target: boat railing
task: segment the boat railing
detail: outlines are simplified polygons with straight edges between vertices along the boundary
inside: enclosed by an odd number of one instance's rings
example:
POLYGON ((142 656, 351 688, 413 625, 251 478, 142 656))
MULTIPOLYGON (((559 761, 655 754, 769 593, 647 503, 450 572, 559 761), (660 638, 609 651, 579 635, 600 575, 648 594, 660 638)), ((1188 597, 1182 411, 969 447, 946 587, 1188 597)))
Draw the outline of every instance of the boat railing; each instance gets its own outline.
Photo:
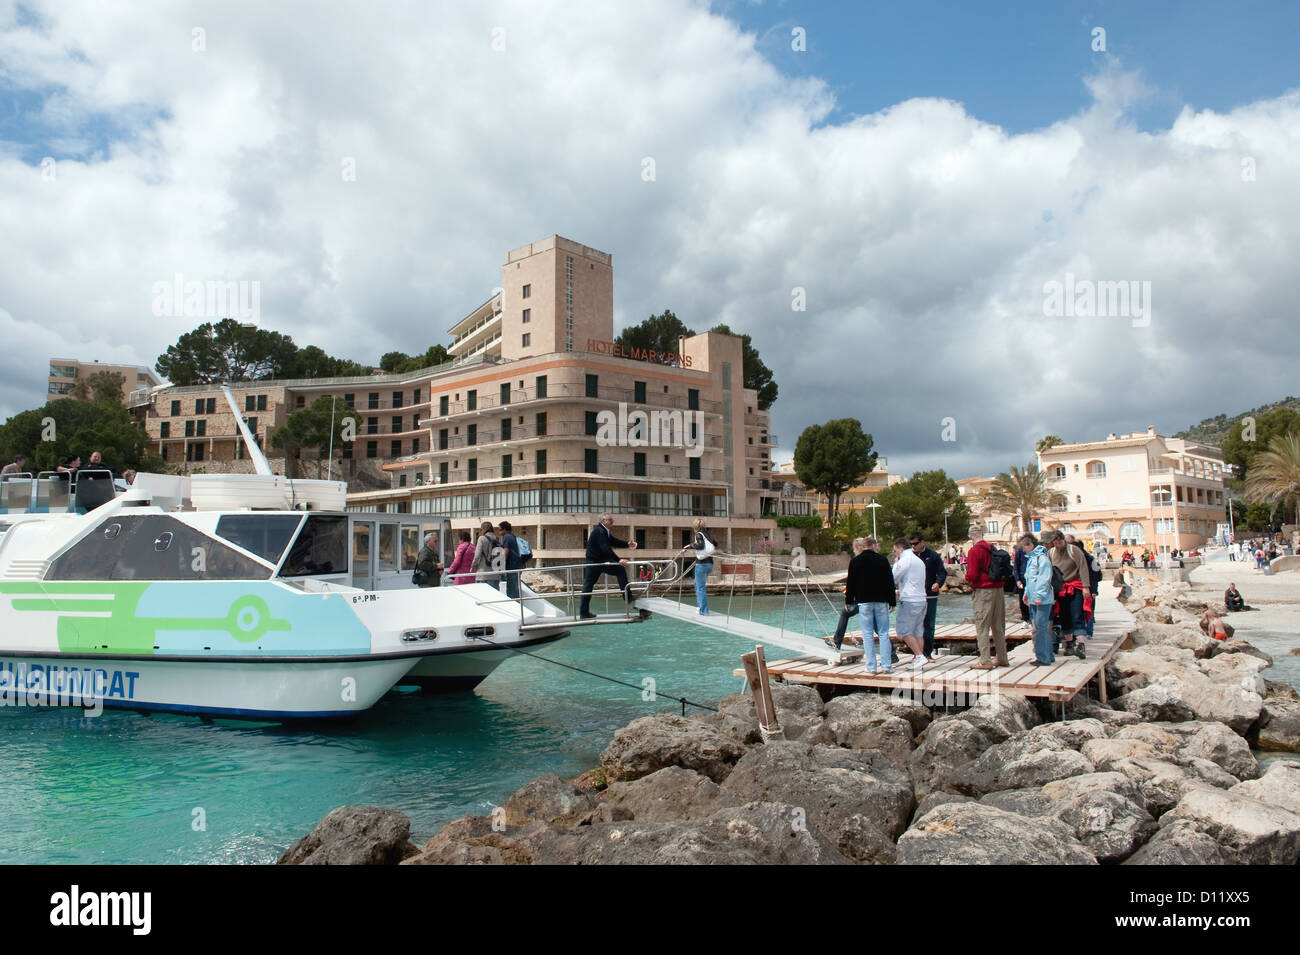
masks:
POLYGON ((669 587, 681 575, 681 566, 677 560, 669 558, 639 560, 631 559, 615 564, 579 563, 547 566, 538 568, 494 569, 470 575, 459 574, 454 577, 472 576, 478 582, 506 588, 499 598, 481 599, 477 602, 487 606, 510 605, 518 608, 521 626, 525 630, 553 626, 557 619, 549 617, 530 625, 526 621, 529 601, 543 600, 558 606, 565 612, 562 616, 566 624, 581 624, 616 621, 620 618, 629 621, 641 619, 641 613, 628 604, 625 612, 599 614, 593 619, 582 619, 578 613, 580 601, 585 596, 604 603, 607 610, 610 597, 622 599, 625 593, 617 586, 604 586, 604 577, 597 577, 590 592, 584 593, 587 571, 594 569, 603 574, 614 575, 619 566, 628 574, 628 592, 635 598, 650 595, 655 587, 669 587), (525 594, 518 585, 512 587, 510 581, 515 578, 521 583, 525 573, 541 573, 562 579, 563 587, 525 594), (649 579, 641 579, 640 573, 643 568, 648 571, 649 579), (510 596, 509 590, 515 590, 520 596, 510 596))
POLYGON ((112 500, 116 495, 111 470, 104 468, 84 468, 77 472, 39 471, 34 476, 29 472, 5 475, 0 483, 0 513, 83 513, 112 500))

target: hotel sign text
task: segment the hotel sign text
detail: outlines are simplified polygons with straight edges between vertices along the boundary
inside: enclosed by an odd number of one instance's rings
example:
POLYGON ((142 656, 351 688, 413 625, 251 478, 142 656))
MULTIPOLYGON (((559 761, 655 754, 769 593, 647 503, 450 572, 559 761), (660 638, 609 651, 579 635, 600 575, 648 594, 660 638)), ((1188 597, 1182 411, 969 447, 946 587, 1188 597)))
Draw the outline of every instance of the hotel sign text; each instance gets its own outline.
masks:
POLYGON ((666 352, 642 348, 624 348, 619 342, 603 340, 587 339, 586 351, 620 357, 680 366, 689 368, 693 365, 691 356, 673 352, 666 352))

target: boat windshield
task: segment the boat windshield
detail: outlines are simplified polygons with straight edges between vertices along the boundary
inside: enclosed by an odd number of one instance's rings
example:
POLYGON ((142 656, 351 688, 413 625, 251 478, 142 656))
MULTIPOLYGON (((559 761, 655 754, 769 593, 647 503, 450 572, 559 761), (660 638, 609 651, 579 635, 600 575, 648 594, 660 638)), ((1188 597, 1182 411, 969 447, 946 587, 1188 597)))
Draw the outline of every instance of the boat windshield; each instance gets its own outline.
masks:
POLYGON ((300 515, 248 513, 222 516, 217 523, 216 535, 273 564, 277 564, 302 520, 300 515))
POLYGON ((346 516, 330 515, 310 515, 307 519, 293 545, 281 571, 281 576, 289 577, 347 573, 348 568, 347 557, 348 529, 346 516))

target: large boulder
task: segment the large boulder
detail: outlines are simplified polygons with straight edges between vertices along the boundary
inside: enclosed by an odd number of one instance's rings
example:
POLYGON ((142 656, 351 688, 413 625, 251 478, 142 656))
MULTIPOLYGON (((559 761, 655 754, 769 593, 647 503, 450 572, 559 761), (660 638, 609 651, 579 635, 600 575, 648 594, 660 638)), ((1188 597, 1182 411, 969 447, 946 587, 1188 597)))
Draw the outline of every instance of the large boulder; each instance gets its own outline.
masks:
POLYGON ((601 766, 608 782, 636 779, 669 766, 679 766, 696 771, 718 782, 726 778, 732 767, 745 753, 745 746, 698 720, 691 720, 667 713, 640 718, 617 730, 612 741, 600 757, 601 766))
POLYGON ((972 762, 991 745, 989 739, 970 722, 953 718, 946 718, 934 721, 926 731, 920 745, 909 758, 909 769, 917 798, 922 799, 935 791, 950 791, 955 776, 966 765, 972 762))
POLYGON ((977 802, 943 804, 927 812, 898 841, 898 857, 901 864, 977 864, 994 865, 1017 864, 1096 864, 1096 859, 1075 837, 1068 827, 1051 818, 1026 816, 977 802))
POLYGON ((849 860, 858 864, 892 865, 898 862, 896 845, 873 820, 858 814, 854 814, 845 819, 833 836, 839 851, 849 860))
POLYGON ((1182 683, 1175 677, 1166 675, 1156 678, 1152 683, 1122 695, 1116 699, 1116 705, 1138 716, 1143 722, 1160 721, 1174 722, 1195 719, 1195 714, 1192 708, 1181 696, 1182 683))
POLYGON ((1260 749, 1277 751, 1300 752, 1300 702, 1288 698, 1275 696, 1266 699, 1263 705, 1257 732, 1257 744, 1260 749))
POLYGON ((625 864, 630 865, 705 864, 749 865, 845 864, 849 862, 823 833, 809 824, 797 807, 776 803, 756 802, 721 809, 705 819, 674 822, 628 822, 600 823, 564 831, 537 831, 523 840, 540 864, 625 864))
POLYGON ((1225 865, 1226 859, 1216 840, 1186 821, 1177 821, 1158 830, 1152 838, 1125 861, 1124 865, 1225 865))
POLYGON ((478 865, 533 864, 538 861, 536 850, 525 842, 530 835, 543 831, 550 831, 544 823, 534 822, 523 828, 507 828, 501 819, 478 816, 465 816, 448 823, 431 838, 418 853, 404 860, 402 865, 478 865))
POLYGON ((936 791, 924 797, 918 804, 912 818, 912 825, 927 813, 940 805, 951 803, 974 801, 974 797, 959 794, 936 791))
POLYGON ((410 844, 410 820, 405 814, 391 809, 364 805, 340 807, 327 814, 313 831, 290 847, 277 862, 282 865, 391 865, 416 852, 416 847, 410 844))
POLYGON ((928 708, 908 697, 872 692, 856 692, 833 698, 826 705, 826 723, 837 725, 850 732, 855 725, 864 724, 875 716, 898 717, 907 720, 913 737, 919 736, 933 720, 928 708))
POLYGON ((860 815, 873 823, 892 840, 905 829, 915 804, 908 776, 890 761, 877 753, 788 742, 772 742, 754 749, 739 761, 722 786, 742 801, 779 802, 800 808, 810 823, 829 835, 837 832, 849 816, 860 815))
POLYGON ((1230 788, 1229 792, 1250 797, 1266 804, 1300 814, 1300 762, 1284 759, 1276 759, 1270 763, 1267 772, 1258 778, 1240 783, 1230 788))
POLYGON ((1066 748, 1078 750, 1091 739, 1107 739, 1106 727, 1101 720, 1092 717, 1071 719, 1059 722, 1041 724, 1029 732, 1032 737, 1050 737, 1063 744, 1066 748))
POLYGON ((546 774, 527 783, 508 798, 502 807, 506 826, 524 826, 534 822, 540 822, 550 825, 574 825, 591 819, 597 804, 592 796, 577 789, 554 774, 546 774))
POLYGON ((1030 817, 1050 817, 1067 826, 1078 840, 1101 862, 1113 862, 1127 857, 1157 829, 1156 823, 1145 807, 1145 800, 1133 782, 1121 774, 1108 772, 1087 774, 1051 783, 1039 789, 1006 790, 992 793, 980 798, 980 803, 1030 817))
POLYGON ((825 725, 837 745, 853 749, 876 750, 900 767, 906 769, 911 754, 915 748, 911 726, 908 721, 900 717, 878 712, 873 712, 850 722, 828 718, 825 725))
MULTIPOLYGON (((786 739, 800 739, 808 731, 820 725, 826 708, 816 690, 811 686, 781 683, 770 686, 779 724, 786 739)), ((738 693, 726 696, 720 701, 716 713, 694 713, 690 718, 704 723, 746 746, 762 742, 752 693, 738 693)))
POLYGON ((1150 745, 1155 754, 1183 765, 1191 765, 1197 758, 1207 760, 1240 780, 1255 778, 1259 773, 1259 766, 1246 741, 1221 723, 1210 721, 1192 721, 1181 723, 1146 723, 1123 727, 1114 734, 1115 741, 1140 740, 1150 745))
POLYGON ((1026 733, 994 745, 983 752, 974 762, 964 765, 953 774, 949 787, 953 791, 976 797, 1001 790, 1037 787, 1056 780, 1094 772, 1094 765, 1078 751, 1069 748, 1051 735, 1026 733))
POLYGON ((630 820, 658 822, 708 817, 719 809, 737 805, 738 801, 733 794, 708 778, 692 770, 670 766, 638 779, 613 783, 602 793, 599 814, 601 820, 607 822, 630 820))
POLYGON ((1238 793, 1209 789, 1197 789, 1187 793, 1162 819, 1162 826, 1183 820, 1218 843, 1229 864, 1295 864, 1300 857, 1300 815, 1238 793))
POLYGON ((1027 698, 1012 694, 993 693, 983 695, 968 709, 958 714, 958 718, 969 722, 983 733, 991 742, 1000 743, 1011 737, 1024 732, 1038 725, 1042 721, 1036 708, 1027 698))

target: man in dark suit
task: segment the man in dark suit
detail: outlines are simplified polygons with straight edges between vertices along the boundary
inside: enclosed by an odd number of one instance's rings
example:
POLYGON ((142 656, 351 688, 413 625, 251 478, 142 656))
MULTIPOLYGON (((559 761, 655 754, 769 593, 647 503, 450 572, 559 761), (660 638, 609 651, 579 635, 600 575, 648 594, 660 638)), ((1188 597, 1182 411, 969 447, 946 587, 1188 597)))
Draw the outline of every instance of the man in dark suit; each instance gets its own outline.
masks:
POLYGON ((632 603, 632 597, 628 590, 627 562, 614 552, 613 547, 627 547, 634 550, 637 546, 635 541, 629 542, 615 538, 612 533, 613 518, 606 512, 589 536, 586 549, 586 565, 579 615, 581 619, 593 619, 596 615, 590 612, 591 595, 598 578, 605 574, 611 574, 615 577, 628 603, 632 603))

